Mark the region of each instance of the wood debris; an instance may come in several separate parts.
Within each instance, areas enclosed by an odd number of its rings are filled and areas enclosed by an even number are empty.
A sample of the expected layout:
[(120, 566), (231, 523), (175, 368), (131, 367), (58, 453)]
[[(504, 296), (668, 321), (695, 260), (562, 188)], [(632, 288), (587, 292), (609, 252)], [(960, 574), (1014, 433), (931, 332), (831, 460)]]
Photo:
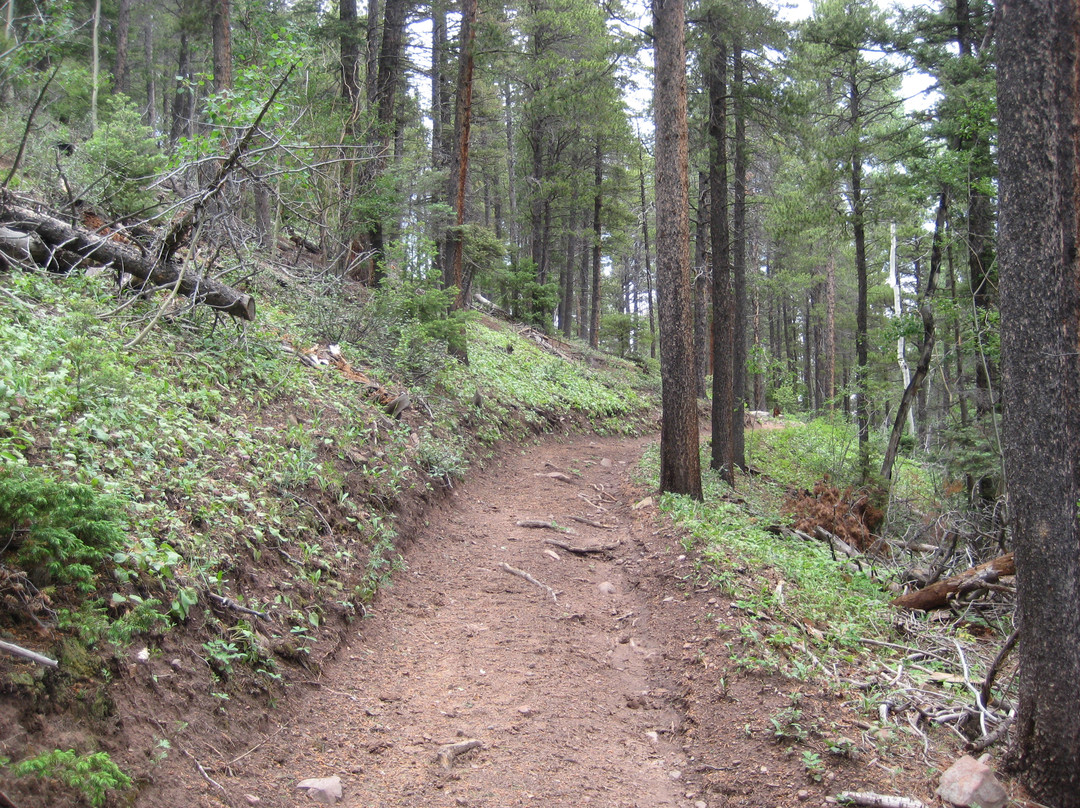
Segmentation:
[(499, 567), (509, 573), (521, 577), (536, 586), (548, 592), (556, 604), (557, 602), (557, 594), (555, 590), (549, 586), (539, 581), (527, 572), (514, 567), (504, 562), (500, 562)]

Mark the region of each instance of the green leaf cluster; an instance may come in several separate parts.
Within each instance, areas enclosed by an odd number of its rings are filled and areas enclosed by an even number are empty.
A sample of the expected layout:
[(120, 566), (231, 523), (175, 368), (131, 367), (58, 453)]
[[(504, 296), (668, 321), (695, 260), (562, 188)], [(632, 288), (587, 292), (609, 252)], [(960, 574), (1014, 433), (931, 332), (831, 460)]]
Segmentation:
[(22, 467), (0, 467), (0, 533), (13, 537), (8, 550), (17, 565), (38, 576), (59, 584), (73, 584), (83, 591), (91, 591), (95, 584), (95, 575), (121, 545), (125, 534), (120, 519), (122, 512), (116, 502), (88, 485), (54, 480), (38, 469)]
[(53, 751), (10, 765), (12, 773), (19, 777), (35, 776), (44, 779), (57, 779), (80, 792), (89, 803), (96, 808), (105, 805), (108, 791), (126, 790), (132, 787), (132, 780), (114, 763), (106, 752), (79, 754), (70, 749)]

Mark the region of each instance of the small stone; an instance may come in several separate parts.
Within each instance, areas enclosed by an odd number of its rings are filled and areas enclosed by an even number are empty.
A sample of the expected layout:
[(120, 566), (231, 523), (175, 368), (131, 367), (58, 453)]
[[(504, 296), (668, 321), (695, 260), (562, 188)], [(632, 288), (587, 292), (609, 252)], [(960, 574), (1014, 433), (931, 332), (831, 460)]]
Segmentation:
[(309, 796), (316, 801), (325, 804), (335, 804), (342, 796), (342, 789), (340, 777), (335, 776), (324, 778), (313, 778), (302, 780), (297, 784), (296, 789), (306, 791)]
[(518, 708), (518, 712), (524, 717), (530, 717), (535, 715), (535, 711), (532, 707), (527, 705), (523, 705)]
[(650, 743), (656, 745), (659, 741), (659, 734), (655, 731), (650, 731), (646, 733), (646, 737), (650, 742)]
[(613, 461), (607, 457), (601, 459), (600, 464), (603, 467), (608, 468), (613, 465)]
[(978, 804), (982, 808), (1003, 808), (1008, 801), (1007, 795), (989, 767), (970, 756), (966, 755), (957, 760), (943, 775), (936, 793), (944, 800), (962, 808)]
[(673, 770), (668, 772), (668, 776), (671, 780), (675, 781), (680, 780), (682, 776), (682, 772), (678, 770)]
[(136, 657), (137, 661), (144, 663), (148, 662), (150, 658), (150, 654), (149, 649), (145, 647), (136, 653)]
[(699, 800), (694, 803), (695, 808), (707, 808), (707, 804), (704, 800)]
[(797, 798), (800, 802), (809, 799), (810, 795), (809, 791), (805, 790), (806, 789), (802, 789), (797, 792)]
[(768, 773), (768, 769), (765, 765), (761, 766), (759, 770), (761, 774), (766, 774)]
[(179, 671), (182, 667), (182, 661), (178, 658), (173, 658), (169, 663), (170, 667), (175, 671)]
[(244, 800), (250, 805), (257, 805), (261, 803), (261, 799), (257, 796), (250, 794), (244, 794)]
[(615, 585), (608, 581), (599, 583), (597, 588), (601, 594), (610, 595), (614, 595), (617, 591)]

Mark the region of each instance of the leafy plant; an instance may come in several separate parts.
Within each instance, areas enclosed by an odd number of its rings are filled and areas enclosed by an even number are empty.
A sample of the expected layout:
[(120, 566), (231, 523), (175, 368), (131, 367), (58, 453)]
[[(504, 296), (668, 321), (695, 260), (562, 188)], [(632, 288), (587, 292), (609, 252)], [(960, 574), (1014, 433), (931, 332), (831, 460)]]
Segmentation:
[(13, 538), (7, 552), (13, 553), (15, 562), (26, 569), (46, 574), (53, 582), (74, 584), (83, 591), (93, 591), (96, 573), (120, 547), (124, 534), (119, 518), (119, 504), (85, 484), (55, 481), (37, 469), (8, 467), (0, 470), (0, 532)]
[(19, 777), (34, 776), (45, 779), (57, 779), (78, 791), (96, 808), (105, 804), (108, 791), (131, 789), (132, 781), (111, 759), (107, 752), (99, 752), (81, 755), (70, 749), (52, 751), (11, 765), (12, 774)]
[(825, 766), (819, 753), (809, 750), (802, 751), (802, 762), (809, 778), (815, 782), (821, 782), (825, 773)]

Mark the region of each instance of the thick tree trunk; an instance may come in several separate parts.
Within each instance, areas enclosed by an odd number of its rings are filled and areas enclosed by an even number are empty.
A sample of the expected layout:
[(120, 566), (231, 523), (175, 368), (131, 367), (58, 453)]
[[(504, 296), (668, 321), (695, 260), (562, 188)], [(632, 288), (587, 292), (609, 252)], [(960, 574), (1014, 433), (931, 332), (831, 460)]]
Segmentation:
[(100, 37), (101, 15), (101, 0), (94, 0), (91, 33), (91, 108), (90, 113), (91, 133), (98, 128), (98, 104), (100, 64)]
[(835, 324), (836, 302), (836, 267), (835, 256), (830, 249), (826, 263), (826, 314), (825, 337), (825, 393), (827, 401), (827, 407), (831, 410), (835, 408), (836, 386), (836, 328)]
[(652, 287), (652, 271), (651, 264), (647, 205), (646, 200), (643, 148), (640, 140), (638, 141), (639, 159), (640, 201), (641, 221), (644, 255), (646, 279), (650, 340), (650, 357), (656, 359), (656, 335)]
[(694, 393), (688, 203), (688, 150), (684, 0), (653, 0), (655, 71), (654, 105), (656, 144), (657, 255), (658, 299), (661, 346), (662, 414), (660, 487), (662, 491), (702, 498), (696, 399)]
[(1080, 357), (1080, 259), (1077, 248), (1080, 207), (1080, 151), (1077, 117), (1080, 101), (1080, 15), (1076, 3), (1051, 0), (1003, 0), (999, 6), (997, 55), (999, 112), (1001, 329), (1004, 402), (1004, 458), (1016, 560), (1020, 638), (1019, 697), (1013, 760), (1035, 800), (1059, 808), (1080, 807), (1080, 577)]
[(465, 0), (461, 31), (461, 44), (454, 128), (456, 145), (451, 174), (454, 190), (456, 225), (449, 240), (451, 247), (452, 284), (458, 291), (452, 308), (458, 309), (465, 305), (471, 284), (471, 272), (467, 278), (463, 270), (465, 210), (472, 112), (473, 80), (475, 39), (478, 9), (477, 0)]
[(213, 85), (215, 93), (219, 93), (227, 89), (232, 89), (233, 83), (231, 30), (230, 9), (230, 0), (213, 0), (211, 24), (212, 33), (213, 67), (214, 72)]
[(171, 287), (179, 283), (176, 291), (240, 319), (253, 320), (255, 316), (255, 303), (253, 298), (213, 279), (197, 276), (185, 271), (181, 263), (173, 260), (155, 261), (151, 255), (121, 241), (89, 233), (48, 215), (23, 206), (7, 204), (0, 211), (0, 221), (21, 232), (35, 232), (55, 254), (51, 258), (58, 264), (50, 268), (70, 269), (81, 263), (92, 265), (110, 265), (120, 272), (125, 272), (145, 281), (152, 287)]
[(599, 335), (601, 311), (601, 262), (602, 230), (601, 221), (602, 209), (603, 153), (601, 140), (598, 136), (595, 146), (594, 167), (594, 205), (592, 259), (592, 282), (590, 326), (590, 346), (596, 350), (599, 346)]
[(116, 92), (130, 95), (130, 68), (129, 57), (131, 0), (119, 0), (117, 6), (115, 30), (115, 53), (113, 74), (114, 78), (114, 88)]
[(719, 21), (712, 15), (709, 20), (713, 53), (709, 61), (708, 89), (709, 97), (708, 131), (710, 154), (709, 182), (710, 190), (710, 231), (712, 247), (712, 271), (713, 321), (712, 344), (713, 363), (712, 438), (710, 466), (730, 483), (734, 481), (733, 412), (733, 297), (731, 285), (730, 236), (728, 221), (728, 203), (726, 142), (727, 122), (727, 51), (718, 29)]
[(735, 119), (734, 132), (734, 188), (732, 228), (734, 237), (732, 266), (734, 294), (733, 329), (733, 459), (736, 466), (746, 471), (744, 419), (747, 394), (747, 372), (746, 331), (747, 309), (746, 278), (747, 237), (746, 218), (747, 194), (746, 120), (744, 98), (744, 69), (741, 45), (737, 37), (733, 47), (733, 111)]

